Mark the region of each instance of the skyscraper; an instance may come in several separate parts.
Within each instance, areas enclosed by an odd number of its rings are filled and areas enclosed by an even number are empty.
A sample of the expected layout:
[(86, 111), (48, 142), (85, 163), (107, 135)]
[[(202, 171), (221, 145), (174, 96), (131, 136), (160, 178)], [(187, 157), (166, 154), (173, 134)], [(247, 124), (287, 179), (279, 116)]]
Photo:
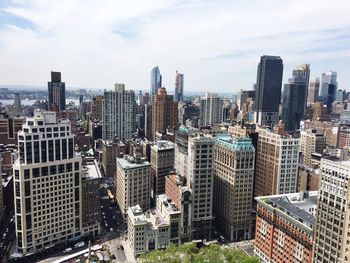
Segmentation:
[(201, 98), (200, 101), (199, 127), (209, 126), (218, 123), (220, 123), (222, 119), (222, 101), (218, 94), (214, 93), (206, 93), (205, 97)]
[(36, 111), (33, 118), (27, 118), (22, 130), (18, 133), (19, 149), (19, 157), (13, 166), (14, 178), (15, 220), (18, 251), (24, 254), (44, 249), (44, 247), (70, 239), (78, 235), (83, 235), (82, 222), (82, 190), (81, 157), (74, 155), (74, 141), (69, 120), (56, 121), (56, 112), (46, 112)]
[(15, 93), (14, 100), (14, 104), (12, 104), (16, 107), (21, 107), (21, 95), (19, 93)]
[(262, 56), (258, 65), (257, 76), (257, 86), (255, 99), (256, 121), (259, 125), (264, 125), (273, 126), (278, 123), (279, 117), (279, 107), (281, 96), (281, 92), (283, 69), (283, 63), (282, 59), (278, 56), (267, 56)]
[(330, 110), (335, 99), (337, 90), (337, 72), (332, 71), (328, 71), (322, 74), (321, 82), (321, 86), (319, 95), (321, 100), (327, 105), (327, 109)]
[[(306, 108), (307, 103), (308, 93), (308, 89), (310, 78), (310, 64), (300, 64), (302, 65), (298, 65), (296, 69), (298, 71), (298, 75), (299, 75), (303, 76), (306, 80), (306, 87), (307, 85), (305, 96), (305, 100), (304, 104)], [(304, 110), (305, 112), (305, 109)]]
[(307, 87), (307, 81), (302, 70), (294, 70), (292, 78), (288, 79), (288, 84), (284, 85), (282, 100), (282, 112), (281, 116), (285, 126), (286, 131), (293, 132), (300, 129), (300, 121), (303, 120), (306, 103)]
[(175, 95), (174, 100), (178, 102), (182, 102), (183, 101), (184, 91), (184, 74), (182, 74), (177, 71), (176, 70), (175, 87)]
[(150, 95), (152, 96), (157, 94), (158, 93), (158, 89), (162, 87), (162, 74), (161, 76), (160, 71), (158, 65), (151, 70), (151, 76), (150, 91)]
[(61, 72), (57, 72), (51, 71), (51, 80), (48, 84), (48, 94), (49, 110), (57, 111), (61, 111), (65, 110), (65, 83), (61, 81)]
[(168, 95), (165, 88), (160, 88), (157, 94), (153, 96), (152, 101), (152, 126), (153, 140), (157, 139), (156, 138), (156, 132), (165, 134), (168, 128), (173, 129), (178, 123), (178, 103), (173, 101), (173, 95)]
[(133, 134), (136, 130), (136, 106), (135, 95), (134, 91), (130, 90), (131, 91), (125, 90), (125, 85), (116, 83), (115, 86), (115, 91), (105, 91), (104, 94), (102, 114), (103, 122), (103, 139), (108, 140), (112, 140), (116, 137), (122, 140), (131, 138)]
[(315, 103), (317, 101), (319, 92), (320, 83), (320, 79), (317, 77), (315, 78), (311, 78), (309, 85), (308, 93), (307, 102), (311, 104), (311, 103)]
[(251, 213), (252, 209), (254, 173), (255, 151), (251, 138), (233, 138), (229, 135), (218, 135), (216, 141), (214, 155), (214, 195), (213, 208), (215, 216), (215, 223), (219, 230), (228, 237), (230, 241), (236, 241), (250, 239), (252, 234), (252, 218)]

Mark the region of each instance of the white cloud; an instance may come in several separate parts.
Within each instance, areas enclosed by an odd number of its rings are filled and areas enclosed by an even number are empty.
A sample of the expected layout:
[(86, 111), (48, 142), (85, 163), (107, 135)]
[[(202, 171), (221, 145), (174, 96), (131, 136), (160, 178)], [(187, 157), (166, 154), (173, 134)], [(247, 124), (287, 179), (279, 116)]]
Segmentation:
[[(159, 0), (137, 1), (62, 0), (53, 2), (48, 0), (36, 0), (20, 1), (16, 0), (0, 8), (0, 69), (1, 83), (46, 85), (50, 70), (61, 70), (67, 86), (106, 88), (112, 87), (114, 82), (124, 82), (130, 89), (149, 89), (149, 72), (154, 65), (159, 65), (166, 87), (173, 91), (175, 71), (180, 63), (180, 69), (185, 75), (185, 89), (236, 91), (242, 88), (250, 88), (256, 78), (256, 67), (260, 55), (267, 54), (279, 55), (284, 59), (285, 67), (284, 75), (286, 80), (295, 64), (311, 63), (312, 75), (318, 75), (323, 71), (331, 68), (338, 71), (339, 83), (350, 86), (350, 82), (346, 77), (346, 72), (350, 69), (350, 65), (343, 62), (344, 58), (350, 57), (350, 20), (348, 16), (350, 2), (345, 0), (335, 0), (331, 2), (324, 0), (295, 0), (289, 1), (267, 0), (239, 1), (191, 1), (179, 0), (163, 1)], [(13, 19), (1, 19), (1, 14), (5, 14)]]

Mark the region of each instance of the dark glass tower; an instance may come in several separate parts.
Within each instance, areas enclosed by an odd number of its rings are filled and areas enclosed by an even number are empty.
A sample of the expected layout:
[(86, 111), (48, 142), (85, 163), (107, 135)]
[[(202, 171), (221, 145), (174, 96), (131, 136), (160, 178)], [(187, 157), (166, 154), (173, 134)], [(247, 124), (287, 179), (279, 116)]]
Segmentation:
[(56, 111), (60, 111), (65, 110), (65, 83), (61, 81), (61, 72), (53, 72), (52, 70), (51, 75), (51, 80), (48, 84), (48, 88), (49, 106), (49, 110)]
[(293, 71), (293, 76), (288, 80), (288, 84), (285, 84), (284, 86), (282, 98), (282, 112), (281, 116), (283, 121), (285, 125), (285, 130), (289, 132), (293, 132), (300, 129), (300, 121), (304, 118), (305, 103), (306, 103), (305, 99), (307, 95), (307, 79), (304, 74), (303, 70), (298, 69)]
[(162, 75), (160, 73), (159, 67), (157, 66), (153, 68), (151, 72), (151, 85), (150, 90), (151, 96), (156, 95), (158, 93), (158, 89), (162, 87)]
[(278, 56), (267, 56), (262, 56), (258, 65), (257, 76), (257, 84), (255, 105), (256, 115), (256, 122), (260, 125), (264, 125), (273, 126), (278, 123), (279, 117), (279, 107), (281, 96), (281, 92), (283, 69), (283, 60)]

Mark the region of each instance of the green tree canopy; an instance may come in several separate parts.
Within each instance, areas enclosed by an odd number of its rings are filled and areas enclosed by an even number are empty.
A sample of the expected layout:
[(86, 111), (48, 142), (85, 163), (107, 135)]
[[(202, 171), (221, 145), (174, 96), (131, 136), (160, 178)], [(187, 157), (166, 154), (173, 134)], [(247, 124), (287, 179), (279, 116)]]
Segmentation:
[(150, 252), (138, 258), (138, 262), (145, 263), (151, 263), (155, 262), (160, 263), (202, 263), (206, 262), (213, 263), (257, 263), (259, 262), (258, 258), (248, 256), (240, 250), (214, 244), (200, 248), (201, 249), (197, 248), (195, 243), (188, 243), (178, 246), (172, 244), (168, 246), (167, 250), (158, 250)]

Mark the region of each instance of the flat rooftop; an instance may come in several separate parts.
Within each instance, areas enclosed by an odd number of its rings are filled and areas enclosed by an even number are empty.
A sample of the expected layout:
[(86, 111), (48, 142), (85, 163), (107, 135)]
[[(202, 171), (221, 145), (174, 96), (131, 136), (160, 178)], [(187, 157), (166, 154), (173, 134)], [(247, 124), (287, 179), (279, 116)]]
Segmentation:
[(311, 192), (305, 192), (288, 194), (280, 195), (276, 195), (260, 197), (254, 198), (258, 201), (263, 201), (265, 204), (270, 206), (283, 212), (294, 219), (307, 226), (311, 228), (315, 225), (315, 214), (317, 203), (318, 191), (313, 191)]
[(94, 162), (90, 164), (84, 165), (83, 166), (83, 176), (82, 174), (83, 179), (91, 179), (102, 178), (102, 176), (96, 160), (94, 160)]
[(135, 159), (135, 157), (126, 156), (126, 157), (121, 158), (117, 158), (117, 161), (122, 168), (125, 169), (132, 169), (142, 167), (150, 166), (150, 163), (144, 158), (139, 159)]

